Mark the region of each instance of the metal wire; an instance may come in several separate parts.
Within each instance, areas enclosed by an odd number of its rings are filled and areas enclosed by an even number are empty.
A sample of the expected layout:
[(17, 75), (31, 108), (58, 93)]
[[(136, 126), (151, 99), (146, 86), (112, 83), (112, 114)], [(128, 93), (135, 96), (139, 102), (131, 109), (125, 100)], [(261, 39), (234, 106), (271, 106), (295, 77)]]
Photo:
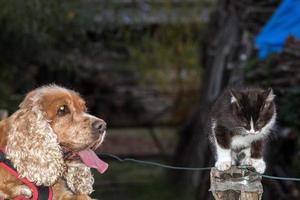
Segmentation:
[(257, 173), (264, 178), (269, 179), (275, 180), (290, 181), (300, 182), (300, 178), (290, 177), (281, 177), (273, 176), (262, 174), (261, 174)]
[[(159, 163), (150, 161), (147, 161), (130, 158), (121, 158), (113, 154), (109, 153), (100, 153), (100, 155), (103, 155), (114, 159), (120, 162), (130, 162), (140, 164), (146, 166), (159, 167), (167, 169), (176, 170), (195, 171), (201, 171), (210, 170), (214, 167), (187, 167), (173, 166)], [(255, 172), (253, 173), (255, 173), (266, 179), (278, 180), (287, 181), (291, 181), (300, 182), (300, 178), (290, 177), (280, 177), (267, 175), (258, 173), (259, 172)], [(250, 171), (254, 172), (247, 167), (249, 166), (241, 166), (239, 167), (247, 169)]]
[(108, 156), (117, 160), (121, 162), (132, 162), (148, 166), (152, 166), (164, 168), (174, 170), (181, 170), (194, 171), (198, 171), (209, 170), (213, 167), (184, 167), (174, 166), (158, 163), (149, 161), (139, 160), (131, 158), (121, 158), (115, 155), (108, 153), (102, 153), (99, 155), (103, 155)]

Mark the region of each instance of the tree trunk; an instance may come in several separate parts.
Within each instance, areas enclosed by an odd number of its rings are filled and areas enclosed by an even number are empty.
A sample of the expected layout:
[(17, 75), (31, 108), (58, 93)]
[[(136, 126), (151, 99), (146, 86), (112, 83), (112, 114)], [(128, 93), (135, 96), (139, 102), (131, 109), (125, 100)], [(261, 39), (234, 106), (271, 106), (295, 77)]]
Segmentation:
[[(205, 66), (204, 77), (201, 99), (194, 112), (180, 131), (180, 138), (174, 158), (175, 164), (179, 166), (202, 167), (212, 166), (214, 158), (209, 146), (206, 123), (210, 106), (223, 89), (229, 86), (237, 85), (243, 83), (245, 65), (247, 60), (253, 52), (253, 39), (254, 35), (249, 32), (249, 29), (245, 28), (244, 24), (247, 19), (240, 16), (241, 14), (255, 3), (250, 0), (237, 1), (231, 0), (220, 0), (217, 5), (217, 8), (207, 29), (209, 30), (204, 44), (201, 44), (204, 50), (203, 54), (205, 63), (201, 64)], [(182, 188), (192, 188), (196, 189), (196, 193), (197, 199), (202, 200), (212, 198), (208, 192), (209, 186), (209, 173), (202, 171), (195, 172), (188, 171), (172, 174), (175, 183), (179, 184)]]

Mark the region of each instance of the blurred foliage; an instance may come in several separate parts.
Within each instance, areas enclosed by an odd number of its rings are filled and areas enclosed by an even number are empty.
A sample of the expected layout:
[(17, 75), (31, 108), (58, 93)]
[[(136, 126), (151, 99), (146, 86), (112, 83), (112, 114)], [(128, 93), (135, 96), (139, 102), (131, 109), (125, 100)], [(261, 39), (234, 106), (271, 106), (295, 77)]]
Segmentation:
[(51, 1), (43, 0), (24, 1), (18, 0), (6, 1), (0, 0), (0, 22), (2, 30), (0, 34), (0, 43), (1, 63), (12, 63), (16, 64), (23, 63), (44, 63), (63, 64), (58, 62), (65, 55), (66, 51), (83, 43), (85, 32), (89, 25), (88, 21), (82, 21), (84, 18), (79, 15), (78, 1), (69, 1), (66, 3), (56, 0)]
[(169, 87), (178, 84), (183, 84), (180, 86), (188, 85), (193, 87), (196, 81), (200, 84), (199, 80), (200, 74), (198, 50), (200, 37), (200, 27), (192, 24), (193, 25), (173, 25), (165, 26), (146, 32), (144, 36), (139, 40), (133, 41), (130, 37), (128, 46), (129, 54), (131, 58), (131, 65), (135, 70), (142, 74), (144, 78), (142, 81), (147, 84), (151, 83), (152, 84), (162, 88), (168, 92), (172, 92), (175, 87)]
[[(138, 19), (134, 19), (135, 14), (140, 15), (142, 10), (153, 16), (159, 16), (163, 13), (171, 14), (175, 2), (176, 6), (176, 12), (189, 14), (189, 20), (194, 13), (200, 13), (204, 6), (208, 7), (210, 1), (188, 2), (158, 1), (143, 3), (133, 2), (133, 6), (126, 2), (111, 1), (100, 2), (92, 0), (88, 1), (77, 0), (65, 1), (51, 0), (36, 0), (28, 1), (14, 0), (8, 1), (0, 0), (0, 24), (1, 28), (0, 37), (0, 96), (0, 107), (13, 111), (22, 97), (18, 94), (24, 94), (29, 90), (39, 85), (36, 78), (41, 75), (41, 68), (45, 68), (46, 72), (52, 71), (64, 73), (75, 69), (82, 65), (81, 56), (87, 56), (87, 61), (95, 57), (102, 58), (105, 53), (110, 52), (109, 61), (116, 63), (136, 74), (136, 78), (143, 84), (154, 88), (175, 100), (175, 107), (179, 108), (184, 112), (196, 101), (201, 79), (201, 73), (199, 65), (199, 54), (198, 47), (203, 24), (182, 22), (178, 23), (144, 24)], [(126, 24), (130, 18), (134, 23), (130, 25)], [(117, 21), (107, 22), (105, 21), (112, 18)], [(101, 43), (100, 48), (95, 44)], [(102, 19), (101, 24), (98, 19)]]
[(300, 96), (300, 89), (299, 87), (297, 88), (292, 88), (291, 90), (287, 91), (285, 95), (282, 99), (280, 103), (280, 108), (279, 117), (284, 125), (288, 127), (290, 127), (300, 130), (300, 120), (299, 122), (300, 116), (300, 100), (299, 102)]
[(300, 80), (298, 76), (290, 76), (293, 74), (297, 73), (298, 61), (299, 59), (292, 56), (288, 54), (283, 53), (281, 54), (277, 54), (271, 55), (265, 60), (263, 62), (258, 60), (257, 58), (253, 58), (248, 61), (245, 68), (246, 78), (246, 83), (251, 84), (255, 83), (266, 88), (269, 87), (273, 88), (276, 95), (275, 99), (277, 106), (278, 120), (281, 126), (286, 127), (294, 128), (296, 130), (300, 130), (300, 120), (299, 122), (300, 114), (300, 90), (299, 85), (295, 84)]
[(10, 111), (14, 110), (21, 97), (16, 94), (20, 93), (24, 93), (30, 89), (36, 87), (35, 78), (38, 67), (57, 68), (61, 67), (65, 68), (67, 67), (71, 68), (72, 64), (66, 55), (71, 50), (80, 46), (84, 48), (84, 41), (86, 40), (85, 33), (91, 24), (87, 19), (81, 16), (79, 1), (74, 0), (66, 2), (55, 0), (50, 1), (46, 0), (36, 0), (28, 1), (16, 0), (8, 1), (0, 0), (0, 24), (1, 28), (0, 37), (0, 77), (1, 81), (0, 86), (0, 107), (8, 109)]
[(131, 36), (126, 40), (130, 42), (127, 44), (130, 58), (130, 67), (142, 77), (141, 82), (145, 85), (150, 85), (156, 88), (163, 94), (175, 99), (175, 105), (178, 115), (182, 116), (182, 112), (186, 112), (188, 108), (198, 100), (201, 83), (201, 67), (199, 67), (199, 48), (201, 37), (201, 29), (203, 25), (189, 24), (183, 25), (170, 25), (146, 30), (142, 38), (138, 39)]

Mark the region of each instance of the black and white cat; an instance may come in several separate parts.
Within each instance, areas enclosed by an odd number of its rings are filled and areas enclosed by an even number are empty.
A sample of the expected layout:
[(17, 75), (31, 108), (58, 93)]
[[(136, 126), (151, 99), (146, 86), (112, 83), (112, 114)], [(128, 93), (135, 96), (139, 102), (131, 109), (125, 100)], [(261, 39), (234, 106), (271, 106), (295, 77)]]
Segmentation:
[(211, 109), (210, 118), (210, 140), (215, 148), (216, 156), (216, 160), (215, 167), (219, 170), (223, 171), (229, 169), (233, 165), (249, 165), (255, 168), (257, 172), (262, 173), (265, 171), (266, 165), (263, 156), (264, 145), (267, 137), (270, 133), (275, 124), (276, 118), (276, 107), (274, 101), (275, 94), (274, 96), (272, 89), (264, 90), (260, 88), (246, 88), (242, 89), (228, 89), (218, 98)]

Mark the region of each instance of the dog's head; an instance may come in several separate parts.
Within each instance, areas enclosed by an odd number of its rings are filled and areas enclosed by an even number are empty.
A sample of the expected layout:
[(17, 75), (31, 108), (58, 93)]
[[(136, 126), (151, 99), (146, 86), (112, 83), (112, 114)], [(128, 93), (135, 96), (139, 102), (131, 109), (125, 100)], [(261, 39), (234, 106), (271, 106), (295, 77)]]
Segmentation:
[(9, 129), (6, 148), (7, 157), (13, 162), (14, 166), (22, 177), (25, 177), (38, 185), (52, 185), (66, 171), (66, 155), (75, 154), (81, 155), (80, 157), (84, 158), (84, 152), (90, 152), (99, 147), (105, 137), (106, 129), (106, 124), (103, 120), (91, 115), (87, 113), (87, 109), (84, 101), (76, 92), (54, 85), (42, 87), (29, 92), (20, 105), (20, 109), (13, 114), (9, 119)]

